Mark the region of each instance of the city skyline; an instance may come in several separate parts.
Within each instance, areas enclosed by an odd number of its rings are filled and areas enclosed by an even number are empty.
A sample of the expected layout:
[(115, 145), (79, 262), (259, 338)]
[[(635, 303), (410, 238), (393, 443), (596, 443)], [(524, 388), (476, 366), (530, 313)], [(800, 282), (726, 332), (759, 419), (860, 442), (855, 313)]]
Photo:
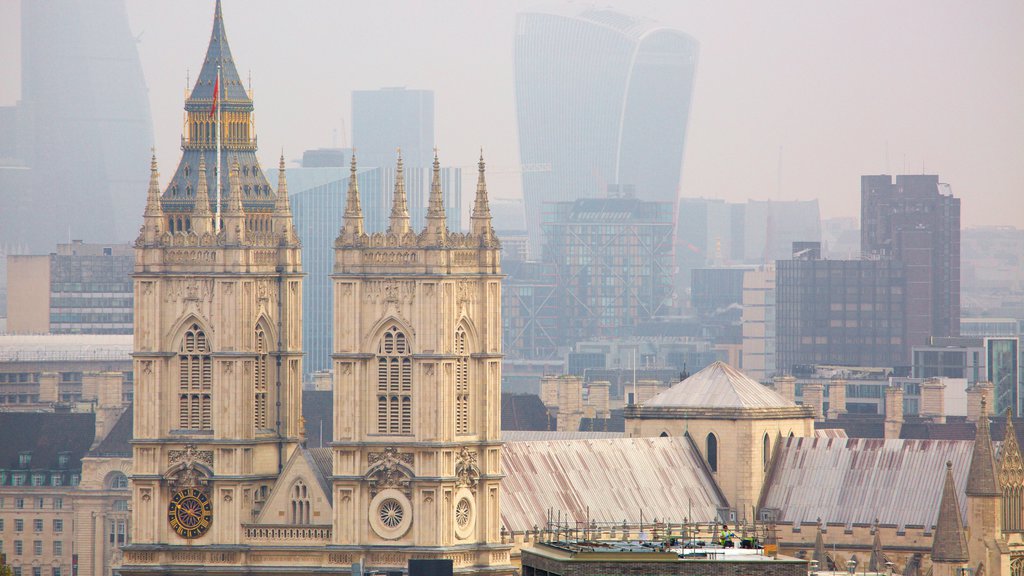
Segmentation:
[[(1024, 153), (1024, 143), (1014, 136), (1024, 130), (1024, 115), (1011, 113), (1024, 94), (1024, 65), (1013, 57), (1024, 49), (1024, 39), (1014, 37), (1014, 23), (1024, 18), (1024, 6), (1007, 1), (981, 6), (918, 2), (816, 5), (808, 2), (781, 8), (736, 1), (728, 4), (678, 6), (654, 0), (636, 3), (613, 2), (611, 7), (686, 31), (702, 44), (681, 186), (683, 197), (719, 197), (727, 200), (820, 198), (824, 217), (857, 215), (857, 181), (861, 174), (941, 173), (964, 200), (964, 225), (1009, 225), (1024, 208), (1017, 192), (1024, 188), (1024, 175), (1012, 166)], [(303, 150), (349, 141), (351, 91), (393, 86), (435, 90), (437, 102), (436, 141), (446, 157), (466, 157), (483, 144), (495, 169), (491, 184), (496, 198), (520, 196), (512, 69), (516, 13), (534, 8), (528, 3), (480, 5), (452, 1), (421, 6), (395, 1), (353, 6), (311, 1), (297, 14), (293, 5), (263, 1), (225, 5), (236, 12), (240, 71), (247, 82), (250, 69), (258, 107), (282, 111), (260, 119), (261, 163), (271, 162), (284, 147), (288, 159), (297, 159)], [(195, 79), (211, 2), (192, 0), (174, 4), (128, 3), (129, 23), (137, 40), (149, 90), (159, 161), (167, 167), (176, 159), (181, 134), (180, 101), (188, 68)], [(0, 41), (0, 77), (18, 76), (17, 3), (0, 6), (5, 40)], [(0, 104), (13, 104), (20, 96), (20, 80), (0, 87)], [(265, 42), (268, 37), (303, 37), (303, 42)]]

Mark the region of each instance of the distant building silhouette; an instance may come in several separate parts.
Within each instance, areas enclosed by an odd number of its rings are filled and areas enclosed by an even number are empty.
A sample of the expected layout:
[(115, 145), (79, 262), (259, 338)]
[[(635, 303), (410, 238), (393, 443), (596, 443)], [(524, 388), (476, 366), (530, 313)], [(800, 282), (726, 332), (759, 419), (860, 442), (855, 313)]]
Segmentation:
[(395, 162), (396, 148), (401, 148), (404, 161), (407, 167), (429, 167), (432, 161), (432, 149), (434, 145), (434, 92), (429, 90), (411, 90), (399, 87), (374, 90), (357, 90), (352, 92), (352, 139), (361, 166), (374, 167), (392, 166)]
[(698, 51), (697, 42), (687, 34), (617, 12), (589, 9), (578, 14), (520, 13), (516, 22), (515, 83), (521, 161), (525, 166), (542, 165), (545, 169), (524, 171), (523, 182), (527, 227), (531, 240), (540, 243), (542, 202), (566, 201), (603, 195), (607, 184), (635, 185), (640, 200), (676, 203)]
[(17, 106), (0, 110), (0, 232), (0, 245), (22, 245), (35, 252), (50, 251), (55, 244), (73, 237), (90, 242), (128, 242), (137, 235), (144, 198), (138, 191), (146, 188), (148, 154), (153, 141), (152, 123), (145, 80), (123, 0), (47, 0), (22, 3), (22, 98)]

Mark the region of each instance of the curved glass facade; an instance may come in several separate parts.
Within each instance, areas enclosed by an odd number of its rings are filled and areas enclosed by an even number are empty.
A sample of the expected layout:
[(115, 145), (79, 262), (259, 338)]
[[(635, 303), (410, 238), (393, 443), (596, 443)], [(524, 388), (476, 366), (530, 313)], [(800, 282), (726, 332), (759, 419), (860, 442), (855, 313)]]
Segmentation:
[(527, 227), (531, 238), (540, 238), (541, 203), (604, 195), (608, 184), (634, 185), (639, 200), (676, 202), (698, 50), (697, 42), (684, 33), (607, 10), (588, 10), (576, 16), (536, 13), (520, 13), (517, 20), (515, 63), (517, 108), (521, 161), (524, 165), (523, 188)]

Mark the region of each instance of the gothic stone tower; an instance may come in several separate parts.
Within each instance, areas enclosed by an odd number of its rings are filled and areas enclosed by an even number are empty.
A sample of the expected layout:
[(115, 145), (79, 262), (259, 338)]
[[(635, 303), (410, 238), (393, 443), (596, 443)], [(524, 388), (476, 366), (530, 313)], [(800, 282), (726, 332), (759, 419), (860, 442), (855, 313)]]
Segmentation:
[[(299, 243), (293, 229), (283, 170), (276, 195), (269, 187), (255, 155), (255, 139), (251, 132), (252, 101), (241, 84), (225, 36), (221, 7), (218, 0), (210, 43), (201, 73), (186, 104), (187, 118), (181, 163), (161, 195), (154, 156), (142, 231), (137, 241), (134, 281), (134, 467), (132, 477), (132, 545), (126, 549), (122, 574), (187, 571), (181, 565), (214, 563), (213, 549), (222, 562), (231, 563), (242, 534), (241, 523), (252, 521), (254, 510), (301, 439), (301, 264)], [(217, 156), (211, 107), (220, 66), (218, 98), (223, 98), (221, 124), (224, 165), (219, 183), (213, 174)], [(221, 222), (215, 221), (218, 208), (213, 200), (218, 183), (224, 188)]]
[(436, 155), (425, 230), (418, 233), (410, 229), (400, 154), (389, 231), (368, 235), (364, 231), (353, 161), (343, 227), (336, 241), (334, 275), (334, 422), (333, 462), (334, 544), (346, 561), (363, 561), (368, 568), (404, 567), (410, 558), (451, 558), (460, 574), (511, 574), (508, 546), (501, 545), (499, 532), (500, 436), (501, 304), (500, 247), (491, 225), (482, 158), (470, 232), (463, 234), (447, 231)]

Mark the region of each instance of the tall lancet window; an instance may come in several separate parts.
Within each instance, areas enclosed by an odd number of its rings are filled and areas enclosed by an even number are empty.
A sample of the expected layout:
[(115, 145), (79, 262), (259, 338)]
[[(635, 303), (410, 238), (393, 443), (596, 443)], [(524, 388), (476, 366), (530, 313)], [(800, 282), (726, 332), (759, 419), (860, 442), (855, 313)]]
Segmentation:
[(308, 489), (302, 479), (298, 479), (292, 487), (290, 518), (290, 523), (294, 525), (301, 525), (310, 524), (310, 502), (308, 494)]
[(469, 377), (469, 356), (466, 331), (461, 325), (456, 331), (454, 353), (457, 357), (455, 367), (455, 392), (456, 396), (455, 413), (456, 434), (469, 434), (471, 430), (471, 401)]
[(381, 434), (412, 434), (412, 370), (411, 353), (407, 337), (397, 326), (391, 325), (380, 340), (377, 356), (377, 432)]
[(256, 357), (253, 376), (254, 402), (254, 428), (258, 430), (268, 428), (268, 341), (265, 330), (259, 325), (255, 333)]
[(212, 382), (212, 363), (209, 346), (205, 333), (197, 324), (192, 324), (185, 333), (179, 350), (179, 398), (178, 409), (179, 413), (178, 426), (181, 430), (194, 431), (203, 431), (212, 430), (212, 413), (211, 404)]

